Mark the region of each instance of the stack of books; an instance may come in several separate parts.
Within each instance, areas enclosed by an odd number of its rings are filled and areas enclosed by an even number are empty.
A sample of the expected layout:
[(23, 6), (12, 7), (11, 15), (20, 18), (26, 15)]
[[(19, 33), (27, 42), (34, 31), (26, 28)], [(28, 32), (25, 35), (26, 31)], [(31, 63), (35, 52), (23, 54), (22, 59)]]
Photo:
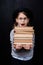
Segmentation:
[(28, 26), (30, 27), (15, 27), (14, 30), (15, 30), (14, 37), (14, 44), (28, 44), (26, 43), (31, 44), (32, 44), (33, 40), (33, 36), (34, 32), (33, 26)]

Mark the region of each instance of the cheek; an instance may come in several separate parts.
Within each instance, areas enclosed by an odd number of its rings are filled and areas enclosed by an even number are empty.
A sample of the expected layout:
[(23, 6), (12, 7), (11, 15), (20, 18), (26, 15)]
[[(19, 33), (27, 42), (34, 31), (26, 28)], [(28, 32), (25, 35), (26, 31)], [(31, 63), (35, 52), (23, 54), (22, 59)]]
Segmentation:
[(26, 26), (29, 22), (29, 20), (25, 21), (25, 22)]

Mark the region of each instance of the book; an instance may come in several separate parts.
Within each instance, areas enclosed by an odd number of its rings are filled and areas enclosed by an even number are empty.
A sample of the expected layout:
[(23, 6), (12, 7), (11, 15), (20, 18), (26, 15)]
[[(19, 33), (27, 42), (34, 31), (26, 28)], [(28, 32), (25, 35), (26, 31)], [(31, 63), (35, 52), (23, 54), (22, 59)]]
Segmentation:
[(29, 43), (25, 42), (26, 43), (22, 42), (24, 43), (19, 42), (21, 43), (19, 43), (17, 42), (12, 44), (33, 44), (31, 43), (27, 42)]
[(15, 34), (34, 34), (34, 32), (32, 31), (24, 31), (18, 30), (20, 31), (16, 30)]
[(14, 43), (32, 43), (33, 40), (31, 39), (16, 39), (15, 38)]
[(30, 26), (28, 27), (15, 27), (14, 30), (19, 32), (20, 31), (24, 32), (22, 31), (26, 32), (29, 31), (33, 31), (34, 32), (32, 25), (30, 28)]
[(33, 37), (32, 33), (31, 35), (27, 34), (14, 34), (14, 37), (24, 37), (22, 38), (27, 37), (25, 38), (29, 37)]
[(14, 44), (28, 44), (26, 43), (31, 44), (33, 43), (33, 37), (34, 31), (33, 27), (29, 26), (31, 27), (15, 27), (14, 30), (15, 30), (14, 37)]

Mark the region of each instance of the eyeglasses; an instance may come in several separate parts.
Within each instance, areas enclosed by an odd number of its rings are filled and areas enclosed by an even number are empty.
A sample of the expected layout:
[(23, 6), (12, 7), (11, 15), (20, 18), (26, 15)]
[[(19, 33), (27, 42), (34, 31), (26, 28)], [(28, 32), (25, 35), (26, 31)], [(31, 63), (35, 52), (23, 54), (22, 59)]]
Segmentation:
[(17, 19), (22, 20), (27, 20), (29, 18), (25, 17), (23, 18), (21, 17)]

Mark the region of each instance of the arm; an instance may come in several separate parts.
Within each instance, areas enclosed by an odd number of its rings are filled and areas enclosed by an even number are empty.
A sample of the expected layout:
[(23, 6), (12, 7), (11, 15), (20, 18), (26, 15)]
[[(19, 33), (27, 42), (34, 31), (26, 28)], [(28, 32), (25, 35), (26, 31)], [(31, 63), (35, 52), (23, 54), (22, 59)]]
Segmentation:
[(10, 39), (11, 45), (13, 43), (14, 35), (14, 30), (13, 28), (10, 32)]
[[(33, 34), (33, 39), (31, 40), (33, 40), (32, 44), (22, 44), (24, 45), (20, 44), (13, 44), (13, 47), (16, 49), (21, 49), (22, 47), (27, 50), (29, 50), (34, 47), (35, 39), (35, 34)], [(14, 43), (14, 30), (11, 30), (10, 35), (10, 39), (11, 43)]]

